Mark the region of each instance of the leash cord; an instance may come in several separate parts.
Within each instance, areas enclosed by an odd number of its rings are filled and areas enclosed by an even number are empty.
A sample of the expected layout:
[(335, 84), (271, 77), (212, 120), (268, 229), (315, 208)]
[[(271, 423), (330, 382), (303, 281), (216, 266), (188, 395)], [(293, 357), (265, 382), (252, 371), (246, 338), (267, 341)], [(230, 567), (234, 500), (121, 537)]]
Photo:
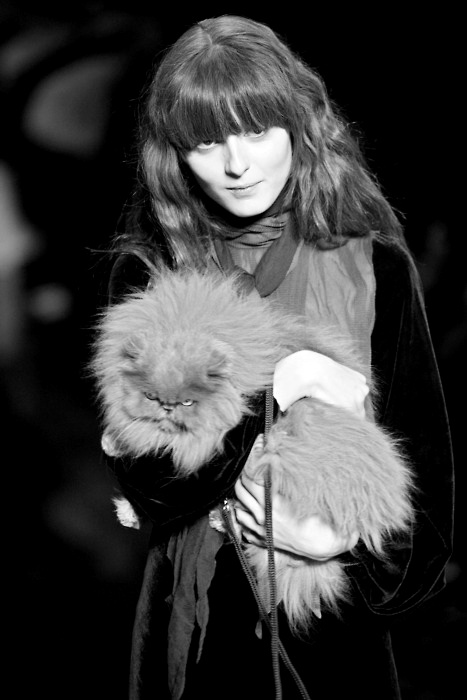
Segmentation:
[(268, 469), (266, 474), (265, 485), (265, 507), (266, 537), (268, 560), (268, 575), (269, 585), (271, 629), (271, 650), (273, 671), (275, 680), (276, 696), (276, 700), (281, 700), (282, 696), (280, 674), (280, 669), (278, 649), (279, 635), (279, 629), (277, 609), (277, 596), (275, 566), (275, 557), (273, 541), (271, 475), (270, 469)]
[[(272, 481), (271, 468), (268, 467), (265, 478), (265, 514), (266, 540), (268, 560), (268, 574), (270, 603), (271, 635), (271, 652), (273, 672), (275, 681), (276, 700), (282, 700), (282, 696), (278, 647), (279, 639), (279, 627), (277, 609), (277, 596), (275, 562), (275, 558), (273, 534), (272, 505)], [(266, 439), (273, 422), (273, 398), (272, 387), (268, 387), (265, 396), (265, 420), (264, 437)]]
[[(232, 524), (229, 499), (224, 499), (222, 510), (222, 515), (229, 537), (233, 544), (241, 564), (243, 570), (247, 578), (256, 601), (259, 613), (262, 619), (272, 636), (272, 628), (268, 613), (259, 594), (255, 578), (247, 561), (240, 542)], [(298, 673), (294, 667), (280, 639), (277, 637), (277, 645), (278, 653), (285, 666), (293, 678), (303, 700), (311, 700), (311, 699)]]

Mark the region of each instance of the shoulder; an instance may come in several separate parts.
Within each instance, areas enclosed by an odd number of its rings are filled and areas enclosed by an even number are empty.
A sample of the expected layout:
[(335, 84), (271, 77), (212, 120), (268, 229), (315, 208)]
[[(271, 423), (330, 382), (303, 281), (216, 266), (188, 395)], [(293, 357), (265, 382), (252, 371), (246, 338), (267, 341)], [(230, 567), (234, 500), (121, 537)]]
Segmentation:
[(415, 262), (408, 249), (400, 244), (375, 239), (373, 242), (373, 262), (375, 274), (379, 279), (383, 280), (384, 278), (396, 275), (401, 278), (405, 278), (410, 282), (416, 274)]
[(420, 299), (422, 295), (421, 283), (415, 262), (409, 250), (401, 245), (374, 239), (373, 244), (373, 252), (372, 257), (374, 274), (376, 283), (376, 296), (377, 302), (383, 300), (401, 301), (405, 299)]

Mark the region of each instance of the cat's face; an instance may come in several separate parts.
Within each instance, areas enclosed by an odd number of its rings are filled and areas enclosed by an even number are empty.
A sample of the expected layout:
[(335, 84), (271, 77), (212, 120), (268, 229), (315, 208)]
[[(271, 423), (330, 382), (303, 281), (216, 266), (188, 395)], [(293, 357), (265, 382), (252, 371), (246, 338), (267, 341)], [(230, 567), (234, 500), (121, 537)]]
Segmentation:
[(190, 430), (200, 411), (200, 403), (209, 401), (209, 393), (189, 381), (189, 377), (179, 376), (176, 381), (168, 382), (166, 377), (162, 377), (156, 372), (139, 369), (126, 373), (123, 385), (124, 395), (123, 406), (130, 419), (157, 423), (158, 429), (169, 433)]
[(177, 434), (199, 431), (207, 421), (213, 421), (214, 413), (223, 414), (222, 402), (232, 399), (232, 389), (229, 379), (229, 366), (228, 349), (222, 344), (209, 338), (175, 336), (164, 339), (164, 343), (156, 342), (147, 334), (138, 334), (130, 339), (123, 349), (123, 358), (121, 388), (122, 392), (122, 408), (130, 420), (145, 422), (168, 434)]

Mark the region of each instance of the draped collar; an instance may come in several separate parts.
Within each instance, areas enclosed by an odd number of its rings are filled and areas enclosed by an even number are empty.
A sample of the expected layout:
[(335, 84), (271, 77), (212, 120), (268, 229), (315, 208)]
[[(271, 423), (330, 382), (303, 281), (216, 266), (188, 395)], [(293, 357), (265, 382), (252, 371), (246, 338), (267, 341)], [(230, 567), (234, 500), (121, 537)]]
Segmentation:
[[(222, 269), (228, 274), (235, 272), (239, 275), (242, 286), (247, 293), (255, 289), (263, 297), (268, 296), (281, 284), (291, 265), (298, 243), (293, 215), (290, 209), (285, 209), (281, 196), (276, 201), (262, 216), (245, 219), (223, 215), (223, 236), (215, 239), (214, 246), (218, 262)], [(234, 264), (230, 248), (237, 241), (243, 245), (254, 247), (267, 247), (256, 268), (251, 274)]]

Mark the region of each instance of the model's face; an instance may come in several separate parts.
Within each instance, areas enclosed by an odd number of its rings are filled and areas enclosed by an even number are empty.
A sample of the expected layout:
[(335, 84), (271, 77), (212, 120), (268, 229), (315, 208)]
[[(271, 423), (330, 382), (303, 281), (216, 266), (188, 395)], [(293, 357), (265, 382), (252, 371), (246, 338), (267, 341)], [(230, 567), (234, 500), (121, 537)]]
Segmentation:
[(185, 155), (186, 162), (204, 193), (229, 212), (239, 217), (248, 217), (262, 214), (273, 204), (284, 187), (290, 172), (292, 160), (292, 148), (289, 133), (282, 127), (272, 127), (259, 133), (246, 133), (228, 136), (224, 142), (201, 143)]

